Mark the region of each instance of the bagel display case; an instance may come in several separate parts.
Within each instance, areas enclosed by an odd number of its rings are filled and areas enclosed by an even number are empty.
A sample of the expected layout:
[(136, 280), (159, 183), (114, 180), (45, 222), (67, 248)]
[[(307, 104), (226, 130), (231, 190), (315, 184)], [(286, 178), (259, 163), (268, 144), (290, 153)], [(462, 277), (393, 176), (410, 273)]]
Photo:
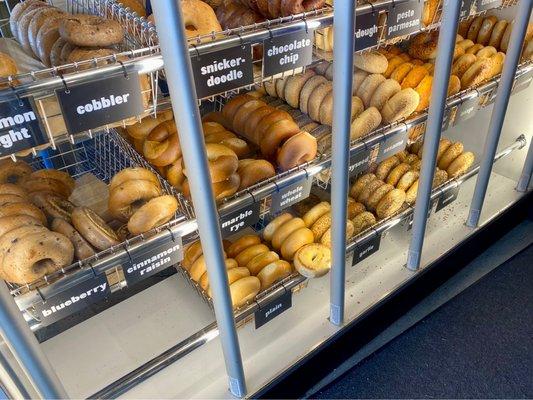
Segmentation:
[[(0, 156), (0, 246), (5, 253), (0, 270), (7, 287), (1, 291), (2, 385), (11, 397), (301, 397), (315, 382), (293, 384), (296, 369), (327, 350), (333, 342), (370, 315), (379, 316), (379, 307), (445, 264), (448, 255), (488, 229), (503, 216), (524, 211), (532, 165), (531, 124), (526, 114), (531, 100), (531, 0), (469, 1), (444, 6), (439, 0), (389, 0), (332, 4), (321, 1), (215, 1), (147, 2), (135, 0), (28, 0), (0, 2), (0, 97), (2, 130)], [(29, 249), (40, 237), (62, 241), (31, 259)], [(76, 361), (64, 356), (78, 353)]]

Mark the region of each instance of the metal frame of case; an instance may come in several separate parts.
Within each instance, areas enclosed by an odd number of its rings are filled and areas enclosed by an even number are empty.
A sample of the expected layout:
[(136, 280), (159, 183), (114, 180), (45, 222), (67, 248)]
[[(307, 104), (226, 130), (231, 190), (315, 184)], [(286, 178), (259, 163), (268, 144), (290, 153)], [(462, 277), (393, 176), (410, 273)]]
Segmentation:
[[(279, 184), (292, 183), (306, 176), (315, 176), (332, 166), (332, 200), (335, 210), (332, 229), (334, 266), (331, 275), (331, 323), (342, 325), (344, 300), (344, 256), (372, 236), (378, 235), (414, 215), (413, 246), (420, 249), (423, 244), (427, 209), (430, 202), (480, 172), (476, 191), (474, 213), (481, 208), (491, 166), (494, 161), (525, 145), (525, 140), (522, 136), (495, 157), (496, 147), (514, 79), (531, 71), (533, 66), (530, 62), (517, 69), (520, 50), (532, 4), (532, 0), (520, 0), (520, 8), (502, 78), (495, 79), (475, 89), (460, 93), (451, 99), (446, 99), (447, 82), (437, 80), (433, 88), (433, 101), (428, 113), (423, 113), (404, 121), (380, 128), (362, 140), (347, 146), (348, 140), (341, 133), (346, 130), (346, 107), (337, 107), (334, 118), (332, 150), (337, 156), (323, 155), (311, 162), (242, 193), (219, 206), (218, 213), (222, 214), (267, 197), (276, 191)], [(199, 228), (202, 241), (216, 251), (208, 267), (211, 282), (216, 282), (214, 304), (217, 321), (90, 397), (115, 397), (221, 334), (231, 390), (235, 396), (244, 396), (247, 388), (234, 325), (246, 320), (258, 307), (301, 285), (305, 279), (300, 276), (293, 276), (238, 312), (234, 320), (222, 261), (217, 211), (213, 203), (198, 194), (211, 193), (201, 141), (184, 138), (183, 143), (192, 151), (186, 162), (202, 172), (198, 181), (192, 184), (193, 202), (202, 218), (192, 219), (161, 230), (156, 235), (131, 245), (149, 246), (157, 242), (191, 234)], [(344, 203), (348, 180), (348, 157), (365, 148), (378, 144), (392, 135), (423, 123), (428, 119), (428, 139), (425, 150), (434, 157), (426, 157), (421, 170), (422, 184), (416, 205), (407, 207), (393, 218), (383, 221), (355, 238), (346, 246), (344, 222), (346, 211)], [(102, 0), (106, 6), (111, 3), (112, 10), (129, 21), (133, 20), (147, 30), (143, 40), (148, 40), (148, 47), (128, 51), (123, 54), (133, 58), (122, 65), (117, 63), (96, 69), (100, 60), (93, 60), (94, 68), (59, 77), (58, 70), (46, 70), (47, 78), (37, 79), (38, 74), (29, 74), (30, 81), (0, 92), (0, 101), (13, 97), (50, 93), (65, 85), (91, 81), (107, 74), (119, 72), (125, 67), (141, 74), (162, 71), (164, 58), (167, 72), (172, 71), (169, 75), (179, 76), (179, 80), (169, 79), (171, 94), (178, 86), (194, 88), (187, 55), (231, 46), (243, 42), (258, 43), (272, 35), (332, 25), (335, 12), (326, 9), (294, 17), (224, 32), (225, 38), (206, 43), (199, 38), (187, 49), (182, 29), (172, 29), (171, 35), (161, 43), (162, 55), (155, 41), (154, 27), (108, 0)], [(34, 303), (59, 292), (75, 280), (91, 279), (93, 271), (103, 272), (111, 268), (113, 262), (127, 253), (127, 249), (116, 249), (111, 254), (92, 263), (89, 271), (81, 269), (69, 275), (69, 280), (61, 280), (16, 297), (16, 307), (6, 286), (0, 285), (0, 326), (2, 335), (41, 396), (48, 398), (65, 397), (65, 391), (52, 371), (20, 312)], [(433, 171), (444, 111), (469, 99), (488, 94), (499, 85), (489, 136), (481, 165), (431, 191), (431, 178)], [(337, 4), (336, 12), (341, 11), (335, 33), (336, 43), (344, 43), (335, 47), (335, 76), (343, 76), (352, 69), (352, 41), (339, 38), (351, 37), (356, 21), (356, 14), (363, 11), (384, 9), (395, 2), (387, 0), (370, 5), (356, 6), (355, 1)], [(195, 98), (183, 99), (175, 95), (181, 107), (191, 111), (186, 118), (176, 118), (183, 131), (187, 130), (198, 133), (193, 137), (201, 137)], [(174, 27), (182, 27), (179, 9), (172, 5), (159, 3), (155, 8), (156, 17)], [(451, 34), (440, 42), (437, 69), (446, 77), (452, 49)], [(444, 18), (441, 26), (453, 32), (458, 20), (459, 6), (446, 3), (443, 9)], [(351, 93), (340, 79), (333, 79), (337, 104), (350, 106)], [(526, 190), (533, 166), (531, 144), (518, 189)], [(416, 256), (407, 267), (417, 268)], [(154, 110), (166, 100), (154, 102)], [(152, 99), (158, 100), (158, 92), (153, 92)], [(505, 1), (503, 6), (511, 5), (516, 1)], [(81, 65), (69, 65), (77, 70)], [(69, 138), (73, 144), (79, 138)], [(471, 225), (477, 224), (472, 216)]]

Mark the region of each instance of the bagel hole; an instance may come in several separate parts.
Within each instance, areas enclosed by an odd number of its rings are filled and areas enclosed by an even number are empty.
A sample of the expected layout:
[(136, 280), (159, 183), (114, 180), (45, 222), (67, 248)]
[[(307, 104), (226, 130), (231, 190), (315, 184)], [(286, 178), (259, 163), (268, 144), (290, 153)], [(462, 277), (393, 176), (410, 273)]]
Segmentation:
[(49, 258), (45, 258), (36, 262), (32, 265), (31, 269), (34, 274), (39, 275), (49, 273), (46, 271), (55, 270), (55, 267), (54, 269), (55, 264), (53, 260)]
[(197, 31), (197, 29), (194, 25), (190, 24), (187, 24), (185, 27), (186, 30), (189, 31)]

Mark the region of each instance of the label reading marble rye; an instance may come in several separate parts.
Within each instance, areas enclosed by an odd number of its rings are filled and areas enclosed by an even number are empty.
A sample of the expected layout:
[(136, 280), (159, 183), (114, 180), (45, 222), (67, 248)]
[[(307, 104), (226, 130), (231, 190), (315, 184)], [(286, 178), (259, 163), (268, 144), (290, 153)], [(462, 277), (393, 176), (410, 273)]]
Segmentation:
[(253, 83), (252, 54), (250, 44), (244, 44), (207, 53), (192, 56), (191, 60), (197, 94), (198, 98), (204, 98), (249, 85)]
[(254, 225), (258, 222), (260, 214), (260, 203), (255, 202), (250, 205), (243, 208), (220, 217), (220, 224), (222, 236), (226, 237), (236, 233), (243, 229)]
[(274, 37), (263, 41), (263, 77), (271, 76), (298, 68), (308, 66), (312, 61), (312, 57), (314, 30), (308, 30), (308, 32), (298, 32)]

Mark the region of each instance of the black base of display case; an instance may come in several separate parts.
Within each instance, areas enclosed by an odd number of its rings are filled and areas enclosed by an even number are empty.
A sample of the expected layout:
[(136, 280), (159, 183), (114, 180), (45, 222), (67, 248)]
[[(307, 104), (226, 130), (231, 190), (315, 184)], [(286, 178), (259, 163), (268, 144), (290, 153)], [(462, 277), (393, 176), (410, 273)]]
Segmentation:
[(315, 385), (366, 345), (411, 309), (430, 295), (438, 288), (464, 268), (473, 260), (525, 219), (533, 219), (533, 192), (529, 192), (517, 202), (499, 215), (481, 229), (443, 255), (436, 261), (427, 267), (413, 279), (386, 297), (358, 318), (345, 326), (342, 330), (284, 373), (250, 397), (274, 399), (281, 398), (302, 398)]

